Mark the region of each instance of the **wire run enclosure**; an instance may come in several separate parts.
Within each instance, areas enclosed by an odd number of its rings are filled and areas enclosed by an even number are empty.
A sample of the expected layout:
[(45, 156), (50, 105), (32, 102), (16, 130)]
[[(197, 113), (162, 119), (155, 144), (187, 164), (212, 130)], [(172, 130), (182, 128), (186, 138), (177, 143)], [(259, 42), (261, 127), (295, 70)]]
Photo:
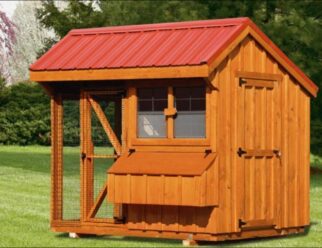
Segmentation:
[[(93, 29), (73, 30), (63, 39), (30, 67), (30, 79), (40, 83), (51, 97), (52, 158), (51, 163), (51, 229), (56, 232), (69, 232), (84, 234), (159, 237), (197, 241), (202, 240), (215, 241), (286, 235), (301, 232), (310, 225), (309, 202), (310, 173), (309, 168), (310, 146), (310, 97), (317, 95), (318, 87), (302, 72), (247, 18), (229, 19), (129, 26)], [(79, 148), (70, 148), (65, 144), (73, 145)]]

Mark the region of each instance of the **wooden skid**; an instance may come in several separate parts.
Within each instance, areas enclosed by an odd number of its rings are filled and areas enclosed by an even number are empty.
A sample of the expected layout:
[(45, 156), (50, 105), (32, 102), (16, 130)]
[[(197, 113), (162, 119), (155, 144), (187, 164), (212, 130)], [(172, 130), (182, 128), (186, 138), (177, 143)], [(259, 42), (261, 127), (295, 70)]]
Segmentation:
[(126, 236), (132, 236), (152, 238), (161, 238), (174, 239), (202, 241), (216, 241), (235, 240), (239, 240), (252, 238), (257, 237), (272, 237), (290, 235), (288, 234), (302, 233), (305, 231), (305, 227), (300, 227), (280, 229), (269, 228), (265, 229), (251, 230), (245, 230), (241, 232), (236, 233), (220, 234), (203, 234), (205, 233), (192, 234), (185, 232), (178, 232), (162, 231), (162, 232), (150, 230), (146, 231), (134, 230), (130, 230), (126, 228), (126, 225), (118, 224), (107, 224), (103, 226), (96, 225), (96, 226), (84, 224), (83, 225), (73, 226), (52, 226), (52, 231), (57, 232), (73, 232), (79, 234), (90, 234), (103, 235)]

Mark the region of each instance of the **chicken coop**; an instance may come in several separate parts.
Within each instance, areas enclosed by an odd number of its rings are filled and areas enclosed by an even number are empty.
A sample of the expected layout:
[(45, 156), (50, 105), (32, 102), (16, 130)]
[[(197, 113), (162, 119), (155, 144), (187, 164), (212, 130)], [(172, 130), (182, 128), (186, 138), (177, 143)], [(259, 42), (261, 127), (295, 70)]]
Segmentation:
[[(250, 19), (246, 18), (225, 19), (82, 29), (72, 30), (30, 67), (30, 79), (39, 83), (51, 97), (51, 229), (56, 232), (84, 234), (153, 237), (198, 241), (219, 241), (284, 235), (303, 232), (310, 224), (309, 205), (310, 171), (310, 98), (317, 95), (318, 88)], [(79, 141), (79, 150), (72, 161), (65, 156), (68, 149), (64, 145), (65, 123), (72, 111), (65, 110), (71, 102), (76, 106), (75, 136)], [(97, 142), (97, 127), (103, 130), (103, 140), (113, 148), (101, 147)]]

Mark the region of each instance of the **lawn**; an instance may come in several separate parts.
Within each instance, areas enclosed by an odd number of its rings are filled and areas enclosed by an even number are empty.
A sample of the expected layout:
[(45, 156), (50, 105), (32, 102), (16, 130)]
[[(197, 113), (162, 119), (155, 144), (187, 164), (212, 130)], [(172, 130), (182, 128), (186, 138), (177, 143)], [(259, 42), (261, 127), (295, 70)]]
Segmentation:
[[(28, 147), (4, 146), (0, 146), (0, 247), (25, 246), (76, 247), (170, 247), (181, 246), (181, 242), (173, 240), (146, 239), (119, 237), (95, 237), (79, 239), (69, 239), (66, 234), (59, 234), (51, 232), (49, 226), (49, 204), (50, 182), (50, 148), (33, 146)], [(247, 241), (229, 242), (219, 244), (224, 246), (287, 247), (303, 246), (310, 247), (317, 247), (322, 245), (322, 174), (314, 173), (311, 177), (311, 226), (306, 234), (279, 238), (260, 239)], [(66, 154), (64, 158), (66, 163), (78, 165), (79, 159), (79, 154), (77, 148), (66, 148)], [(315, 167), (320, 167), (322, 159), (315, 157), (311, 160)], [(73, 170), (67, 167), (67, 172), (72, 178)]]

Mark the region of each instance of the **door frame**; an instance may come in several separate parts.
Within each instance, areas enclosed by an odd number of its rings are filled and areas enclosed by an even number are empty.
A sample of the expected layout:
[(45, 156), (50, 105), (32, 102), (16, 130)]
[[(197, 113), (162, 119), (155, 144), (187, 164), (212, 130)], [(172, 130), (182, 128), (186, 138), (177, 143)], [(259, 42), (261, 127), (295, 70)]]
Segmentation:
[[(237, 201), (236, 205), (237, 209), (237, 229), (240, 231), (250, 229), (255, 229), (275, 226), (276, 229), (279, 229), (281, 225), (280, 220), (280, 216), (281, 204), (275, 204), (274, 208), (274, 220), (257, 220), (245, 222), (245, 204), (246, 198), (245, 187), (245, 154), (239, 155), (237, 153), (238, 149), (245, 147), (245, 106), (245, 99), (246, 87), (265, 87), (273, 89), (273, 103), (276, 108), (274, 112), (278, 121), (275, 127), (281, 130), (282, 125), (281, 113), (282, 109), (281, 104), (281, 89), (282, 75), (278, 74), (274, 74), (253, 72), (245, 72), (237, 71), (235, 75), (235, 79), (237, 83), (237, 107), (237, 122), (239, 126), (237, 133), (238, 146), (235, 148), (236, 150), (235, 156), (237, 156), (238, 166), (237, 170), (238, 175), (241, 175), (237, 183), (238, 188), (236, 192), (237, 196)], [(259, 152), (255, 150), (246, 150), (242, 152), (248, 153), (248, 156), (266, 156), (271, 157), (276, 156), (278, 159), (272, 158), (277, 161), (274, 163), (274, 179), (275, 201), (281, 203), (281, 196), (278, 192), (280, 189), (280, 185), (282, 177), (280, 172), (281, 172), (282, 161), (281, 156), (282, 142), (281, 137), (282, 139), (281, 131), (276, 134), (276, 141), (279, 147), (276, 147), (276, 151), (270, 150), (263, 150)], [(273, 132), (277, 132), (275, 128)]]
[[(115, 105), (123, 110), (123, 109), (119, 103), (122, 102), (123, 94), (124, 90), (118, 89), (113, 89), (109, 90), (102, 90), (98, 91), (82, 90), (80, 94), (80, 126), (81, 148), (81, 217), (81, 221), (112, 223), (116, 223), (123, 219), (123, 212), (121, 206), (114, 206), (113, 218), (100, 219), (94, 218), (106, 198), (108, 192), (107, 185), (107, 180), (95, 200), (94, 198), (94, 162), (93, 164), (94, 159), (109, 158), (117, 159), (122, 154), (122, 146), (117, 136), (111, 126), (104, 112), (97, 101), (95, 100), (93, 96), (103, 95), (110, 96), (112, 101), (115, 101)], [(91, 120), (91, 109), (93, 109), (95, 113), (114, 149), (114, 154), (100, 155), (94, 154), (94, 146), (92, 141)], [(119, 125), (123, 122), (119, 119)], [(117, 116), (121, 118), (122, 113)]]

